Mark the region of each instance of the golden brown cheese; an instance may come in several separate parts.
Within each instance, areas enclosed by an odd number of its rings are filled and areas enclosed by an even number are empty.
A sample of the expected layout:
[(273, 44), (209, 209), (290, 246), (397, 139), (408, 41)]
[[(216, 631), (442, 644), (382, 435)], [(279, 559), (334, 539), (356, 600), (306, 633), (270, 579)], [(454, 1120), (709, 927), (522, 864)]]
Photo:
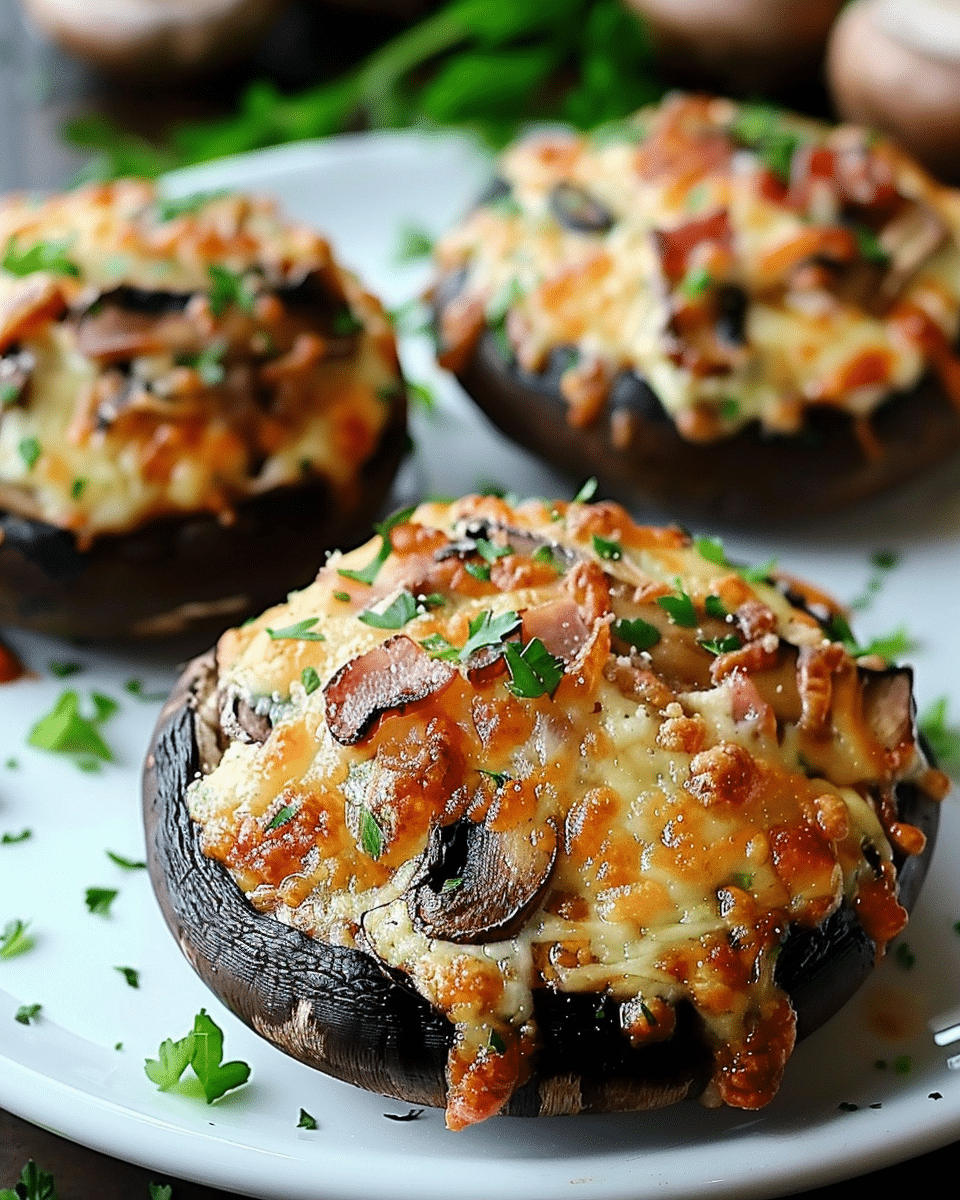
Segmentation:
[[(890, 838), (909, 853), (920, 852), (923, 835), (896, 822), (888, 797), (898, 780), (930, 778), (915, 742), (907, 677), (862, 667), (776, 584), (730, 566), (716, 543), (694, 543), (680, 530), (639, 527), (615, 504), (528, 502), (514, 509), (498, 499), (471, 497), (450, 505), (424, 504), (383, 525), (380, 539), (327, 563), (313, 585), (221, 640), (212, 715), (230, 741), (216, 767), (189, 787), (189, 812), (202, 825), (204, 852), (224, 862), (255, 908), (330, 944), (362, 947), (401, 972), (457, 1027), (448, 1065), (447, 1124), (456, 1129), (496, 1113), (527, 1075), (538, 1042), (532, 995), (539, 987), (598, 994), (620, 1003), (624, 1036), (636, 1045), (670, 1036), (677, 1004), (689, 1002), (700, 1018), (716, 1062), (709, 1098), (750, 1109), (772, 1098), (794, 1041), (794, 1011), (773, 978), (777, 954), (791, 924), (817, 925), (846, 900), (881, 949), (906, 921), (896, 893)], [(891, 680), (895, 700), (884, 715), (873, 688)]]
[(103, 533), (129, 530), (156, 516), (187, 511), (229, 512), (244, 497), (321, 476), (336, 490), (348, 487), (376, 446), (390, 414), (389, 396), (401, 386), (391, 327), (379, 303), (333, 260), (328, 243), (314, 231), (285, 219), (272, 202), (227, 192), (165, 200), (148, 181), (125, 180), (82, 188), (42, 202), (13, 198), (0, 205), (0, 497), (4, 508), (72, 530), (82, 542)]
[(455, 295), (440, 302), (441, 362), (459, 370), (484, 328), (493, 328), (523, 370), (542, 372), (559, 350), (569, 357), (560, 382), (571, 424), (582, 427), (598, 419), (618, 373), (629, 370), (645, 380), (686, 439), (703, 443), (729, 436), (753, 420), (774, 433), (796, 433), (811, 405), (837, 407), (861, 422), (892, 392), (910, 389), (929, 368), (938, 372), (949, 395), (960, 404), (956, 359), (950, 349), (960, 326), (960, 207), (957, 193), (938, 185), (890, 142), (853, 127), (833, 127), (726, 100), (676, 94), (623, 124), (591, 135), (560, 132), (535, 133), (509, 148), (499, 163), (499, 191), (439, 243), (436, 260), (445, 279), (461, 279)]

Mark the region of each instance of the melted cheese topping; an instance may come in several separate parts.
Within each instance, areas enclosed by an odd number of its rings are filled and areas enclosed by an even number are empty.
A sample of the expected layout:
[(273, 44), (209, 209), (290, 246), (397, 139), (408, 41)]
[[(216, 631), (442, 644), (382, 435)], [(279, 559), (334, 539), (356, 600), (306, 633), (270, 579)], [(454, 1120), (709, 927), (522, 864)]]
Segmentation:
[(41, 203), (12, 199), (0, 206), (0, 502), (6, 508), (74, 531), (82, 542), (102, 533), (123, 532), (163, 514), (196, 511), (228, 513), (245, 496), (323, 476), (336, 491), (350, 487), (360, 466), (371, 456), (391, 415), (391, 398), (403, 392), (392, 331), (380, 303), (334, 262), (328, 243), (311, 230), (286, 220), (269, 201), (228, 193), (194, 197), (183, 203), (164, 201), (147, 181), (128, 180), (80, 189)]
[(913, 387), (930, 366), (939, 371), (949, 393), (960, 403), (946, 360), (960, 324), (960, 210), (958, 194), (938, 185), (890, 143), (853, 127), (836, 128), (712, 98), (674, 96), (613, 130), (586, 137), (560, 131), (534, 135), (510, 147), (500, 161), (501, 193), (479, 207), (438, 245), (437, 262), (447, 279), (463, 278), (455, 293), (441, 303), (442, 362), (459, 370), (484, 327), (498, 329), (501, 344), (525, 371), (542, 372), (558, 349), (570, 355), (560, 383), (574, 426), (598, 420), (617, 374), (630, 370), (645, 380), (686, 439), (707, 442), (731, 435), (753, 420), (774, 433), (796, 433), (810, 406), (830, 405), (861, 419), (892, 393)]
[(806, 610), (794, 607), (769, 580), (757, 583), (703, 555), (680, 530), (638, 527), (619, 506), (529, 502), (514, 510), (498, 499), (472, 497), (450, 506), (425, 503), (376, 542), (329, 561), (313, 585), (220, 641), (218, 690), (207, 702), (227, 741), (221, 760), (188, 789), (189, 812), (202, 826), (204, 852), (224, 862), (255, 908), (328, 943), (367, 949), (410, 980), (457, 1028), (448, 1066), (447, 1124), (456, 1129), (497, 1112), (531, 1070), (538, 1044), (533, 994), (542, 988), (591, 993), (613, 1004), (624, 1036), (637, 1046), (672, 1035), (677, 1004), (693, 1005), (714, 1056), (712, 1098), (751, 1109), (771, 1099), (793, 1044), (794, 1011), (773, 978), (777, 954), (791, 924), (816, 925), (846, 901), (880, 947), (903, 926), (890, 843), (917, 853), (924, 839), (880, 801), (899, 779), (931, 777), (916, 748), (907, 683), (892, 719), (878, 720), (869, 688), (888, 676), (861, 668)]

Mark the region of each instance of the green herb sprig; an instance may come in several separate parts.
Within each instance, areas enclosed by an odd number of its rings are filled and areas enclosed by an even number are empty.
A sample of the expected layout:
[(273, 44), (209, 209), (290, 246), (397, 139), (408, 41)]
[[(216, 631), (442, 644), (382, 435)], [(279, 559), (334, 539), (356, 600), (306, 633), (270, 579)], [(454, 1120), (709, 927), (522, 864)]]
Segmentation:
[(177, 1041), (168, 1038), (160, 1045), (157, 1059), (146, 1059), (144, 1069), (147, 1076), (162, 1091), (168, 1090), (179, 1082), (189, 1065), (199, 1080), (207, 1103), (211, 1104), (226, 1093), (246, 1083), (250, 1075), (250, 1066), (242, 1061), (223, 1062), (223, 1032), (202, 1008), (195, 1018), (192, 1031)]

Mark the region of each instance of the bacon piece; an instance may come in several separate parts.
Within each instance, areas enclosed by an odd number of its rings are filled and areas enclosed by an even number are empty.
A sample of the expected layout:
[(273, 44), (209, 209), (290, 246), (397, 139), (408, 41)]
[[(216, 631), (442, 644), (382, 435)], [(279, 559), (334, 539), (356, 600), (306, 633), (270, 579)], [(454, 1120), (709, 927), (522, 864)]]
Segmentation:
[(569, 664), (575, 661), (582, 651), (592, 632), (591, 627), (582, 617), (579, 607), (572, 598), (562, 597), (554, 601), (525, 611), (523, 615), (523, 638), (525, 643), (534, 637), (539, 638), (549, 652)]
[(757, 599), (749, 599), (743, 603), (736, 609), (735, 616), (738, 626), (747, 642), (754, 642), (766, 634), (777, 633), (777, 618), (770, 608)]
[(697, 246), (706, 243), (729, 251), (732, 241), (732, 231), (726, 209), (721, 209), (705, 217), (692, 220), (670, 229), (655, 229), (651, 236), (665, 278), (672, 284), (679, 283), (686, 274), (692, 252)]
[(718, 655), (710, 665), (710, 675), (713, 682), (717, 684), (734, 671), (756, 672), (772, 669), (778, 664), (780, 653), (780, 645), (776, 635), (766, 634), (761, 640), (751, 642), (741, 648)]
[(27, 279), (24, 284), (17, 288), (0, 308), (0, 354), (4, 353), (10, 346), (37, 329), (46, 322), (55, 320), (65, 312), (67, 305), (60, 285), (44, 274), (38, 274)]
[(833, 696), (833, 675), (850, 660), (843, 646), (838, 643), (832, 643), (826, 646), (814, 647), (803, 646), (800, 650), (797, 665), (797, 685), (801, 700), (802, 711), (799, 727), (805, 731), (815, 733), (824, 732), (830, 713)]
[(377, 718), (388, 712), (425, 699), (448, 686), (458, 673), (451, 664), (432, 658), (407, 636), (398, 635), (344, 665), (330, 680), (324, 690), (327, 723), (333, 737), (342, 745), (355, 745), (368, 733)]
[(717, 804), (735, 804), (746, 800), (755, 783), (757, 772), (756, 764), (747, 750), (735, 743), (723, 742), (695, 755), (690, 765), (690, 778), (684, 786), (707, 807)]

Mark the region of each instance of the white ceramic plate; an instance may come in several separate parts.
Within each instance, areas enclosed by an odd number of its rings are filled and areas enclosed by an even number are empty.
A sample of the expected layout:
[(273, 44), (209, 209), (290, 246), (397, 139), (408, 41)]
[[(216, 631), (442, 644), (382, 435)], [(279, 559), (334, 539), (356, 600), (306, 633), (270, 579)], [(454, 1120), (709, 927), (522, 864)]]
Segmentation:
[[(142, 857), (138, 769), (160, 704), (137, 700), (122, 685), (136, 677), (150, 690), (169, 688), (175, 664), (85, 650), (12, 632), (9, 637), (38, 677), (0, 688), (0, 833), (32, 828), (30, 840), (0, 847), (0, 928), (12, 918), (30, 919), (35, 949), (0, 963), (0, 1105), (82, 1143), (162, 1171), (259, 1197), (281, 1200), (486, 1200), (500, 1193), (521, 1200), (570, 1196), (582, 1200), (772, 1196), (867, 1170), (960, 1138), (960, 1071), (949, 1069), (950, 1047), (936, 1047), (928, 1023), (960, 1004), (960, 798), (948, 797), (934, 866), (905, 940), (916, 963), (908, 970), (892, 954), (863, 992), (832, 1022), (797, 1049), (779, 1097), (762, 1113), (707, 1112), (692, 1104), (654, 1114), (528, 1121), (500, 1118), (456, 1135), (445, 1132), (439, 1111), (405, 1124), (383, 1118), (406, 1108), (323, 1077), (282, 1055), (232, 1018), (194, 976), (163, 924), (144, 871), (122, 871), (104, 851)], [(329, 232), (342, 255), (393, 306), (425, 283), (424, 267), (398, 267), (393, 259), (400, 226), (409, 221), (438, 232), (464, 209), (487, 172), (482, 154), (461, 140), (403, 134), (349, 138), (270, 151), (185, 172), (170, 183), (179, 192), (222, 187), (250, 188), (277, 196), (295, 213)], [(820, 529), (776, 537), (726, 537), (730, 551), (754, 562), (776, 555), (784, 568), (809, 576), (848, 600), (864, 591), (876, 550), (894, 550), (900, 558), (856, 626), (864, 639), (904, 624), (915, 638), (920, 707), (949, 694), (954, 718), (960, 715), (960, 472), (954, 468)], [(414, 419), (418, 453), (399, 488), (398, 500), (427, 492), (455, 495), (493, 481), (523, 494), (571, 495), (571, 487), (495, 434), (432, 364), (425, 338), (412, 338), (403, 347), (408, 374), (437, 388), (439, 410)], [(67, 658), (84, 666), (68, 683), (85, 695), (97, 689), (122, 702), (105, 731), (119, 759), (95, 775), (26, 744), (28, 730), (64, 687), (46, 665)], [(209, 1107), (195, 1096), (157, 1092), (142, 1070), (165, 1037), (183, 1037), (204, 1005), (226, 1032), (226, 1055), (252, 1064), (252, 1082)], [(88, 914), (83, 895), (90, 886), (119, 889), (109, 917)], [(19, 1005), (41, 1002), (42, 1018), (25, 1027), (12, 1019)], [(301, 1106), (318, 1120), (315, 1132), (296, 1128)], [(139, 969), (140, 988), (130, 988), (116, 966)]]

